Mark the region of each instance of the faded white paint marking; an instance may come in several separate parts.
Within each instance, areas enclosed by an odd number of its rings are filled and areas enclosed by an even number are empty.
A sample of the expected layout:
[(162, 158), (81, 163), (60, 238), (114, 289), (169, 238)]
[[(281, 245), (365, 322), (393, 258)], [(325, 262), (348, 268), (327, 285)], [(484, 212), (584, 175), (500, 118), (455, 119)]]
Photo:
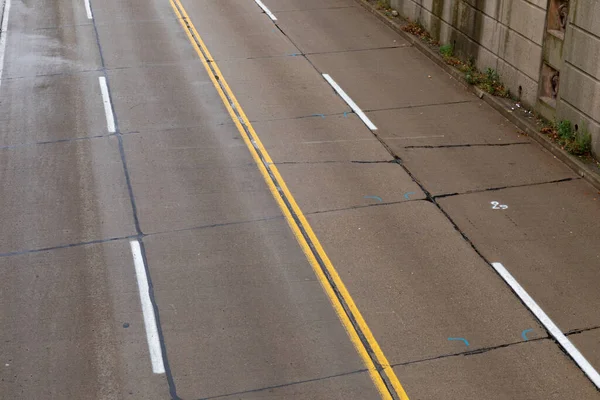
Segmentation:
[(273, 13), (263, 4), (261, 0), (254, 0), (259, 7), (274, 21), (278, 20), (277, 19)]
[(377, 128), (364, 113), (358, 106), (328, 74), (323, 74), (323, 76), (327, 81), (334, 89), (350, 107), (370, 130), (373, 131), (377, 130)]
[(492, 209), (499, 210), (497, 209), (505, 210), (503, 209), (508, 209), (508, 206), (500, 203), (496, 201), (493, 201), (489, 203), (492, 205)]
[(136, 275), (140, 297), (147, 339), (153, 372), (156, 374), (164, 374), (165, 370), (162, 352), (160, 344), (156, 319), (153, 306), (150, 297), (148, 279), (144, 262), (141, 251), (140, 244), (137, 240), (132, 240), (130, 243), (133, 257)]
[(600, 376), (598, 373), (579, 351), (554, 323), (549, 317), (528, 294), (524, 289), (514, 278), (502, 264), (497, 262), (492, 264), (493, 267), (508, 284), (519, 297), (550, 333), (560, 345), (571, 357), (594, 384), (600, 390)]
[(114, 133), (116, 131), (113, 111), (107, 84), (105, 77), (99, 77), (99, 81), (102, 95), (107, 124), (107, 128), (110, 133)]
[(93, 19), (93, 16), (90, 3), (90, 0), (84, 0), (85, 7), (88, 20), (89, 19)]
[(1, 87), (4, 65), (4, 59), (7, 39), (8, 31), (8, 23), (9, 15), (11, 4), (11, 0), (6, 0), (5, 3), (2, 15), (2, 21), (0, 27), (0, 85)]

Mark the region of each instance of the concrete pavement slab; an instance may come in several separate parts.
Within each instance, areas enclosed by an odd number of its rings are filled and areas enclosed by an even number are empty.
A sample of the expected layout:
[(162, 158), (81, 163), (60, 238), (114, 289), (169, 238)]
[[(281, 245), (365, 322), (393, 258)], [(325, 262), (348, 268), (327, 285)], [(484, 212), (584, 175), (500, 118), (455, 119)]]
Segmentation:
[(235, 139), (231, 136), (237, 129), (231, 125), (223, 125), (218, 127), (175, 130), (164, 133), (159, 131), (127, 135), (123, 139), (134, 193), (137, 203), (141, 227), (144, 233), (161, 232), (210, 225), (279, 217), (281, 213), (242, 139)]
[(568, 338), (592, 365), (597, 371), (600, 370), (600, 332), (597, 328), (591, 330), (569, 335)]
[(113, 70), (108, 72), (111, 88), (113, 104), (121, 132), (160, 130), (198, 126), (202, 124), (206, 126), (215, 126), (219, 124), (230, 124), (231, 120), (204, 68), (199, 61), (184, 64)]
[(3, 289), (0, 293), (0, 317), (4, 323), (0, 335), (0, 392), (3, 398), (25, 399), (116, 398), (165, 399), (168, 395), (168, 387), (165, 377), (152, 373), (132, 257), (127, 241), (81, 246), (0, 258), (0, 279), (3, 283)]
[(277, 166), (287, 185), (303, 212), (307, 213), (320, 212), (331, 210), (405, 201), (425, 198), (424, 194), (419, 187), (397, 163), (351, 163), (343, 162), (339, 163), (282, 164)]
[(291, 119), (253, 122), (253, 126), (271, 157), (275, 163), (288, 162), (356, 161), (385, 161), (391, 159), (391, 155), (364, 125), (355, 114), (351, 113), (346, 115), (319, 116)]
[(518, 134), (518, 129), (487, 104), (480, 102), (463, 102), (459, 103), (376, 111), (367, 113), (368, 118), (378, 127), (377, 135), (399, 155), (406, 146), (438, 146), (459, 145), (520, 143), (529, 141), (525, 136)]
[(318, 68), (320, 72), (329, 74), (354, 101), (365, 111), (437, 104), (464, 101), (473, 101), (477, 98), (450, 77), (445, 72), (419, 51), (412, 47), (397, 48), (310, 55), (309, 59)]
[(221, 19), (226, 18), (234, 14), (254, 14), (259, 15), (263, 13), (263, 11), (254, 1), (242, 0), (221, 0), (217, 1), (211, 0), (180, 0), (195, 24), (196, 18), (201, 18), (205, 16), (210, 16)]
[(3, 74), (3, 79), (21, 77), (32, 77), (38, 75), (46, 75), (65, 74), (86, 71), (96, 71), (102, 67), (93, 25), (72, 25), (55, 28), (37, 29), (27, 32), (22, 32), (17, 28), (11, 31), (8, 37)]
[(197, 30), (210, 51), (213, 58), (218, 61), (226, 59), (245, 58), (253, 58), (287, 56), (300, 53), (287, 37), (275, 28), (271, 20), (266, 14), (254, 13), (234, 13), (215, 18), (215, 15), (198, 12), (193, 15), (192, 19)]
[[(323, 378), (362, 370), (364, 367), (285, 220), (274, 220), (156, 235), (145, 238), (149, 267), (161, 316), (172, 373), (181, 398), (205, 398)], [(363, 380), (361, 387), (363, 393), (377, 393), (371, 381)]]
[(130, 21), (147, 21), (167, 19), (176, 19), (176, 15), (168, 1), (156, 0), (130, 0), (126, 1), (116, 0), (91, 0), (94, 19), (98, 25), (102, 25), (106, 23)]
[(476, 147), (403, 149), (399, 155), (402, 159), (404, 164), (433, 196), (439, 195), (483, 190), (510, 186), (534, 184), (577, 177), (574, 172), (535, 143), (519, 145), (503, 146), (488, 146)]
[(357, 5), (356, 0), (264, 0), (263, 2), (272, 12), (285, 11), (298, 11), (320, 9), (350, 7), (356, 7)]
[[(409, 362), (518, 342), (524, 329), (534, 329), (529, 339), (546, 336), (545, 332), (502, 280), (471, 248), (442, 213), (428, 201), (413, 201), (404, 203), (309, 215), (308, 220), (388, 359), (392, 364)], [(465, 338), (470, 346), (459, 340), (448, 340), (448, 338)]]
[(520, 344), (467, 356), (450, 357), (403, 366), (398, 366), (394, 368), (411, 399), (428, 400), (446, 399), (451, 400), (475, 399), (498, 400), (517, 399), (540, 400), (581, 399), (591, 400), (600, 398), (600, 394), (586, 377), (566, 355), (550, 339)]
[(286, 119), (316, 115), (339, 114), (352, 111), (326, 82), (307, 60), (302, 57), (284, 57), (277, 58), (242, 60), (229, 60), (218, 63), (222, 73), (240, 102), (250, 120), (261, 120)]
[[(553, 184), (507, 189), (439, 199), (439, 203), (483, 255), (492, 262), (501, 262), (563, 331), (591, 328), (600, 325), (598, 310), (600, 306), (600, 295), (598, 291), (600, 255), (597, 244), (600, 231), (597, 222), (600, 217), (600, 194), (588, 183), (578, 180)], [(503, 209), (493, 209), (492, 201), (509, 208)]]
[(300, 50), (305, 54), (316, 53), (335, 52), (389, 47), (408, 46), (408, 42), (390, 28), (383, 24), (374, 16), (362, 8), (351, 6), (353, 7), (309, 9), (303, 11), (291, 11), (279, 13), (277, 17), (277, 24)]
[(83, 1), (61, 0), (36, 0), (35, 4), (25, 1), (12, 1), (8, 28), (9, 32), (18, 31), (28, 32), (39, 29), (56, 28), (61, 26), (92, 25), (88, 19)]
[(79, 138), (108, 134), (97, 72), (93, 72), (64, 76), (52, 76), (18, 79), (7, 79), (2, 81), (2, 97), (0, 101), (0, 146), (4, 146)]
[(191, 62), (197, 61), (198, 57), (189, 42), (185, 33), (180, 27), (180, 23), (175, 19), (164, 19), (156, 21), (130, 21), (98, 25), (98, 32), (104, 55), (105, 67), (110, 68), (137, 67), (146, 65), (176, 63)]
[(0, 193), (0, 219), (4, 228), (0, 232), (0, 253), (44, 248), (74, 243), (119, 237), (135, 234), (130, 201), (116, 138), (115, 137), (51, 144), (0, 149), (0, 179), (3, 183), (3, 189)]

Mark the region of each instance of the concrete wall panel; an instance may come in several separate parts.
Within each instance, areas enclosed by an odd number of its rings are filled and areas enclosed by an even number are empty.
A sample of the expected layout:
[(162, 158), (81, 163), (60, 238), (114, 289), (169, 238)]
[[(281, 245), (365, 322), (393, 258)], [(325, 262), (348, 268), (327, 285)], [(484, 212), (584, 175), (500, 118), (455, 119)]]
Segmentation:
[(566, 34), (569, 39), (568, 45), (565, 49), (566, 53), (566, 59), (578, 68), (586, 72), (598, 80), (600, 80), (600, 39), (592, 35), (585, 31), (578, 29), (577, 27), (569, 26), (569, 32)]
[(524, 0), (506, 0), (503, 8), (501, 22), (512, 30), (520, 34), (525, 38), (541, 46), (543, 38), (546, 14), (545, 11)]
[(497, 70), (501, 77), (504, 84), (510, 90), (511, 94), (518, 95), (520, 85), (522, 93), (521, 96), (521, 101), (527, 105), (534, 105), (537, 99), (538, 83), (508, 63), (499, 58), (498, 62), (498, 66)]
[(538, 79), (542, 57), (542, 47), (524, 38), (512, 30), (508, 30), (504, 41), (500, 43), (499, 55), (507, 62), (517, 68), (532, 79), (537, 81)]
[(574, 6), (576, 7), (571, 7), (570, 16), (570, 21), (576, 25), (596, 36), (600, 37), (600, 1), (596, 0), (576, 0)]
[(571, 64), (565, 63), (564, 71), (561, 72), (560, 89), (560, 97), (595, 120), (600, 122), (600, 81), (596, 80), (588, 75), (572, 66)]

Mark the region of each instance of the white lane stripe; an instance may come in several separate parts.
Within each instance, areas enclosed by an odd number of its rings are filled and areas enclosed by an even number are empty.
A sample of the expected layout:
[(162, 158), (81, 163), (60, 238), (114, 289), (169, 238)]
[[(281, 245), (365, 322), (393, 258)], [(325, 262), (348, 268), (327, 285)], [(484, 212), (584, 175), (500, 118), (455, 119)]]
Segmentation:
[(84, 0), (85, 7), (88, 20), (89, 19), (93, 19), (92, 11), (91, 9), (90, 0)]
[(277, 19), (273, 13), (263, 4), (261, 0), (254, 0), (261, 9), (274, 21), (278, 20)]
[(116, 129), (115, 128), (115, 124), (113, 111), (108, 89), (107, 83), (105, 77), (99, 77), (99, 81), (102, 95), (107, 124), (107, 128), (110, 133), (115, 133)]
[(371, 131), (377, 130), (377, 128), (364, 113), (357, 105), (343, 90), (331, 77), (331, 76), (327, 74), (323, 74), (323, 76), (327, 81), (342, 98), (351, 108)]
[(134, 262), (142, 309), (150, 356), (152, 365), (152, 369), (155, 374), (161, 374), (165, 373), (162, 351), (160, 344), (156, 320), (153, 306), (150, 299), (148, 280), (139, 242), (133, 239), (130, 243)]
[(538, 305), (506, 269), (501, 263), (492, 263), (493, 267), (509, 285), (545, 327), (561, 346), (572, 358), (594, 384), (600, 390), (600, 375), (572, 343), (562, 332), (542, 309)]
[(6, 0), (5, 2), (4, 9), (2, 15), (2, 21), (0, 27), (0, 85), (1, 87), (4, 65), (4, 58), (6, 46), (8, 30), (8, 21), (11, 4), (11, 0)]

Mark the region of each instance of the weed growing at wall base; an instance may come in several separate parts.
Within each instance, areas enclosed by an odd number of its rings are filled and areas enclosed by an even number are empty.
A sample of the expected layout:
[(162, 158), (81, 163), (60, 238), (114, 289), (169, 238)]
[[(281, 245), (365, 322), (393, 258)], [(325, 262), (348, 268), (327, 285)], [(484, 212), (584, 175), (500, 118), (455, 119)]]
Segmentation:
[(574, 128), (572, 122), (564, 119), (549, 126), (542, 128), (541, 132), (546, 135), (561, 146), (565, 150), (574, 155), (581, 156), (585, 156), (590, 155), (591, 149), (591, 134), (584, 128), (580, 130)]
[(440, 45), (425, 29), (422, 25), (416, 22), (411, 22), (401, 28), (405, 31), (416, 36), (433, 47), (439, 46), (438, 50), (443, 59), (447, 64), (457, 68), (464, 73), (465, 80), (468, 84), (477, 86), (489, 93), (496, 96), (505, 97), (509, 97), (509, 92), (501, 82), (499, 74), (493, 68), (487, 68), (485, 72), (481, 72), (475, 67), (474, 60), (470, 59), (466, 63), (454, 55), (455, 51), (453, 44)]
[(450, 44), (445, 44), (447, 45), (442, 45), (439, 50), (441, 55), (446, 59), (447, 58), (453, 57), (454, 53), (454, 47)]

